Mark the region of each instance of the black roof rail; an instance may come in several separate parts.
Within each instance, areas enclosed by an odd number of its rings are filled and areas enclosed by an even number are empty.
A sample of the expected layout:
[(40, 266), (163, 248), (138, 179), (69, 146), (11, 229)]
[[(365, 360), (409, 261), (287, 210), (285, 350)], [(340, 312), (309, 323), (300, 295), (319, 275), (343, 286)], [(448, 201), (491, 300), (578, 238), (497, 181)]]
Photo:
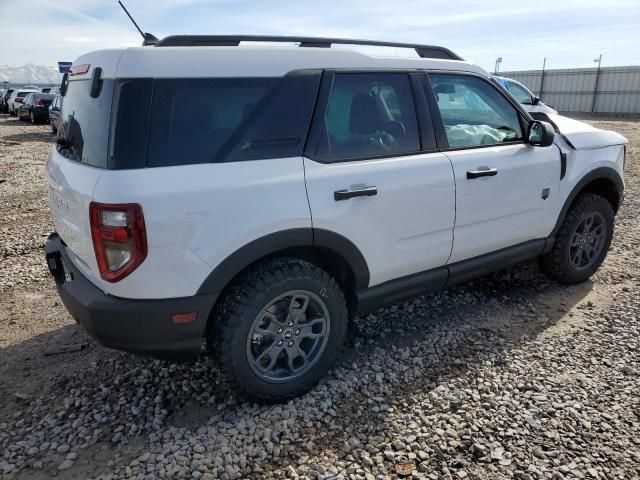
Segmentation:
[(231, 35), (172, 35), (164, 38), (157, 43), (156, 47), (171, 46), (238, 46), (242, 41), (257, 42), (276, 42), (299, 43), (301, 47), (311, 47), (330, 48), (333, 44), (376, 46), (414, 49), (420, 57), (453, 60), (464, 60), (448, 49), (443, 47), (417, 44), (337, 38), (284, 36)]

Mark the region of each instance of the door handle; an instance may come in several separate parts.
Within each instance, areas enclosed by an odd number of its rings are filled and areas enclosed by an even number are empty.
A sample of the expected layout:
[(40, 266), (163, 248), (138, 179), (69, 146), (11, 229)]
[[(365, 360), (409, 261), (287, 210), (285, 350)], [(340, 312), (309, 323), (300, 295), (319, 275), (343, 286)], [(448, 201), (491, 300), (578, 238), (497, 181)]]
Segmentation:
[(493, 176), (497, 175), (498, 171), (497, 168), (480, 167), (479, 169), (467, 171), (466, 175), (467, 179), (473, 179), (481, 177)]
[(346, 200), (353, 197), (364, 196), (373, 196), (377, 195), (377, 186), (368, 186), (363, 188), (340, 190), (334, 191), (334, 200), (337, 201)]

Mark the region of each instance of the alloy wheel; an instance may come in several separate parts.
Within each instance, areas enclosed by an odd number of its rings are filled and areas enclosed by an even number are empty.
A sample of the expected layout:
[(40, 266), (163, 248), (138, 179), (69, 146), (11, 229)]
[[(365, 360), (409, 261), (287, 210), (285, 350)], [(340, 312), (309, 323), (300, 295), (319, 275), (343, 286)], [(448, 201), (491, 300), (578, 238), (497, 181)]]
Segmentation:
[(593, 212), (586, 215), (578, 224), (571, 237), (569, 247), (569, 255), (571, 264), (575, 269), (580, 270), (588, 268), (596, 261), (602, 251), (606, 237), (606, 223), (603, 216), (599, 213)]
[(311, 292), (303, 290), (296, 290), (284, 293), (271, 300), (259, 313), (255, 318), (248, 335), (246, 345), (246, 356), (252, 370), (260, 379), (271, 382), (286, 382), (304, 375), (321, 358), (329, 336), (330, 320), (327, 307), (319, 296)]

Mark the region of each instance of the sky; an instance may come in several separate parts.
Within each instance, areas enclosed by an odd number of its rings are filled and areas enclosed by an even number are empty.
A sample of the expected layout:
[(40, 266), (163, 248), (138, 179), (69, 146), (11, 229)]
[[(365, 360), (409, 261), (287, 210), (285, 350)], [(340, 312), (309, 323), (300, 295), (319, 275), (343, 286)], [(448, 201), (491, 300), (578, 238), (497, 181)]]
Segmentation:
[[(593, 60), (602, 54), (602, 66), (640, 65), (640, 0), (538, 0), (534, 1), (438, 0), (162, 0), (124, 0), (125, 5), (143, 29), (161, 38), (173, 34), (244, 34), (326, 36), (371, 39), (439, 45), (449, 48), (465, 59), (493, 72), (496, 58), (502, 56), (501, 71), (540, 69), (545, 56), (547, 68), (595, 67)], [(59, 61), (72, 61), (86, 51), (108, 48), (140, 45), (141, 37), (115, 0), (0, 0), (0, 65), (18, 66), (31, 63), (53, 66)]]

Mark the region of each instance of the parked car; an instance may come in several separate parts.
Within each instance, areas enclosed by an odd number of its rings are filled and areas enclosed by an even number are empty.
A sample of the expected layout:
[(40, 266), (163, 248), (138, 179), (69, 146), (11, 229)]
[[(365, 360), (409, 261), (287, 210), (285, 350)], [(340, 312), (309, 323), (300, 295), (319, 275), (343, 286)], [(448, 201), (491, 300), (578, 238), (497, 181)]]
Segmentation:
[(14, 90), (13, 88), (8, 88), (0, 97), (0, 113), (9, 113), (8, 106), (8, 100)]
[(60, 113), (62, 102), (62, 98), (60, 95), (56, 95), (53, 101), (49, 106), (49, 121), (52, 133), (56, 134), (58, 129), (60, 117)]
[(13, 116), (17, 116), (17, 108), (24, 102), (24, 98), (30, 93), (39, 92), (39, 90), (20, 88), (14, 90), (8, 100), (8, 113)]
[(494, 76), (497, 82), (516, 98), (516, 100), (524, 106), (524, 109), (531, 113), (558, 114), (557, 110), (545, 104), (532, 92), (523, 84), (515, 80), (506, 77)]
[[(309, 390), (330, 367), (346, 337), (350, 320), (383, 305), (446, 287), (537, 256), (549, 277), (569, 285), (587, 280), (604, 261), (612, 238), (615, 216), (623, 197), (625, 137), (549, 113), (561, 135), (550, 124), (535, 120), (481, 68), (440, 47), (374, 42), (378, 46), (415, 48), (418, 58), (380, 57), (347, 49), (320, 48), (365, 41), (280, 37), (176, 36), (163, 39), (155, 46), (88, 53), (76, 60), (62, 92), (64, 97), (57, 143), (47, 159), (49, 202), (56, 231), (46, 242), (46, 259), (65, 307), (87, 332), (108, 347), (174, 359), (196, 359), (204, 341), (235, 388), (262, 401), (284, 400)], [(290, 47), (229, 47), (244, 40), (301, 43)]]
[(43, 123), (49, 123), (49, 108), (56, 96), (51, 94), (41, 93), (29, 93), (24, 99), (23, 104), (17, 109), (17, 115), (20, 120), (30, 120), (32, 124)]

